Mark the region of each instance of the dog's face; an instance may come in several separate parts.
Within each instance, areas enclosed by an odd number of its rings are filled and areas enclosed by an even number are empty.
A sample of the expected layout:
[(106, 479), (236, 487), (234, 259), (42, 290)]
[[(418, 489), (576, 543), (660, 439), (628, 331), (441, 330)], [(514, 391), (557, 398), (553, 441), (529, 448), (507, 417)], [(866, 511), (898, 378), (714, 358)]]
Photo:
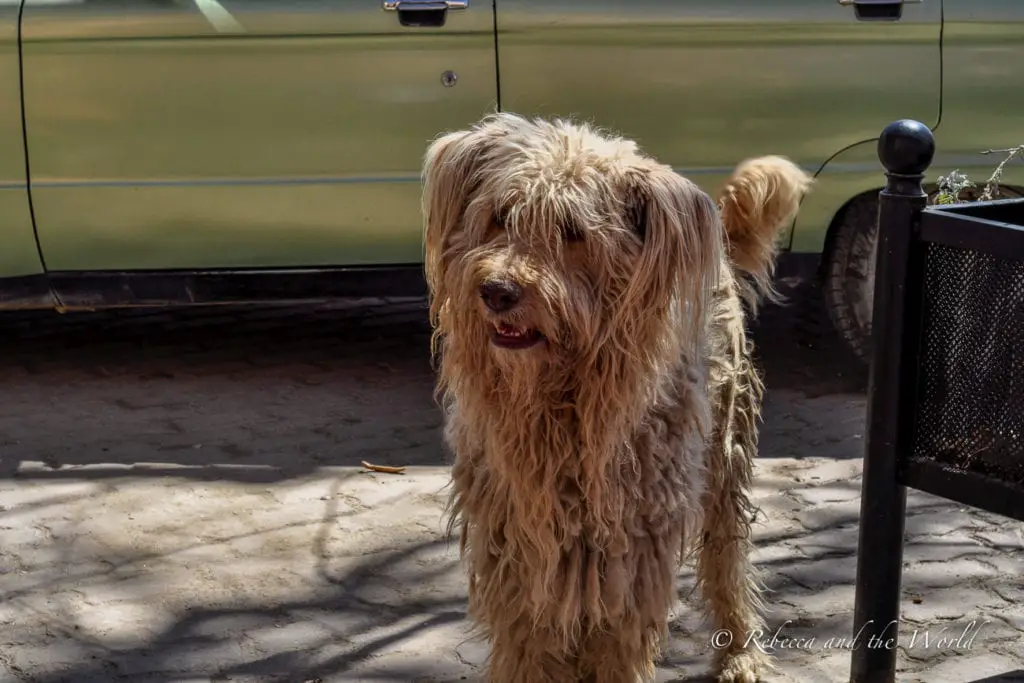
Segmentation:
[(489, 117), (470, 130), (445, 135), (430, 145), (425, 163), (426, 266), (433, 318), (449, 352), (459, 354), (462, 363), (483, 364), (509, 373), (524, 367), (555, 374), (581, 361), (598, 364), (601, 349), (612, 344), (620, 354), (646, 354), (642, 345), (691, 342), (697, 333), (686, 324), (698, 325), (716, 276), (722, 237), (716, 209), (711, 199), (690, 182), (640, 153), (632, 141), (603, 135), (588, 127), (564, 122), (529, 121), (513, 115), (501, 114)]

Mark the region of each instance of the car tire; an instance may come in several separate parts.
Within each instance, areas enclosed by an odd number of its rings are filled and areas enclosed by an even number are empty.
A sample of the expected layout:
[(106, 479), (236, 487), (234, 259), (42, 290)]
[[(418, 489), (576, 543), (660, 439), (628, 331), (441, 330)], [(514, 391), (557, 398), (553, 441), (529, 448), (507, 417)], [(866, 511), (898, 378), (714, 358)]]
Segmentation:
[(823, 288), (826, 309), (834, 327), (846, 346), (865, 363), (870, 359), (874, 269), (878, 230), (877, 222), (878, 200), (877, 192), (855, 198), (845, 207), (833, 226), (831, 247), (826, 257)]
[[(872, 192), (857, 197), (850, 201), (837, 218), (832, 228), (831, 243), (824, 265), (823, 292), (826, 309), (833, 325), (847, 347), (866, 365), (871, 359), (871, 323), (873, 308), (873, 290), (878, 227), (877, 221), (878, 193)], [(1018, 198), (1023, 194), (1015, 188), (1000, 187), (998, 198)], [(976, 190), (968, 190), (960, 197), (973, 201)], [(935, 194), (932, 189), (929, 199)]]

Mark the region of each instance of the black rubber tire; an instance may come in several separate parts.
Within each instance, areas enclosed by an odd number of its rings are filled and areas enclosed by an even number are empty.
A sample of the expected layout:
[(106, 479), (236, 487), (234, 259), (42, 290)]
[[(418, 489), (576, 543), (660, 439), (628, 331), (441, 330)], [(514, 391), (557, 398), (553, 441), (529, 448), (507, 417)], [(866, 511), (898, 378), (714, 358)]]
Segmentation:
[[(823, 295), (827, 312), (837, 332), (849, 349), (866, 364), (871, 358), (871, 328), (875, 250), (878, 230), (877, 222), (878, 192), (872, 192), (853, 199), (840, 214), (832, 228), (831, 246), (824, 258)], [(1022, 193), (1017, 188), (1000, 187), (998, 199), (1021, 197)], [(977, 190), (969, 190), (961, 196), (965, 199), (973, 199)]]
[(865, 363), (869, 362), (871, 350), (871, 308), (873, 300), (873, 279), (875, 248), (877, 240), (878, 193), (871, 193), (856, 198), (848, 204), (833, 226), (831, 249), (826, 256), (823, 289), (826, 309), (836, 331), (850, 350)]

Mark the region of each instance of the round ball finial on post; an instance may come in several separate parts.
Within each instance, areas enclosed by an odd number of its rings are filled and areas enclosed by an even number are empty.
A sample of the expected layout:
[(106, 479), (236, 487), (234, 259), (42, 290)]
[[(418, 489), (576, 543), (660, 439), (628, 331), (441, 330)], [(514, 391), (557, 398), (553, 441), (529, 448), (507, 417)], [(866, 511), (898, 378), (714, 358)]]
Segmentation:
[(916, 120), (904, 119), (893, 122), (884, 128), (878, 141), (878, 156), (887, 173), (902, 176), (922, 176), (931, 163), (935, 152), (935, 141), (931, 130), (924, 124)]

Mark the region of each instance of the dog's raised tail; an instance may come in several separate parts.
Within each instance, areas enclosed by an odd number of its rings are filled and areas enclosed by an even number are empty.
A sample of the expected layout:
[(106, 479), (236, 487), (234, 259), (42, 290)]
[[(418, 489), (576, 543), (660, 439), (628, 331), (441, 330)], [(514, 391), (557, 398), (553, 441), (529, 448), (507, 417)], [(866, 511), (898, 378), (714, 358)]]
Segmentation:
[(812, 178), (789, 159), (778, 156), (763, 156), (746, 160), (737, 166), (718, 194), (722, 223), (728, 239), (728, 254), (735, 270), (748, 277), (743, 289), (744, 297), (755, 309), (762, 299), (776, 299), (772, 282), (775, 266), (779, 233), (793, 220), (799, 208), (800, 201), (812, 182)]

